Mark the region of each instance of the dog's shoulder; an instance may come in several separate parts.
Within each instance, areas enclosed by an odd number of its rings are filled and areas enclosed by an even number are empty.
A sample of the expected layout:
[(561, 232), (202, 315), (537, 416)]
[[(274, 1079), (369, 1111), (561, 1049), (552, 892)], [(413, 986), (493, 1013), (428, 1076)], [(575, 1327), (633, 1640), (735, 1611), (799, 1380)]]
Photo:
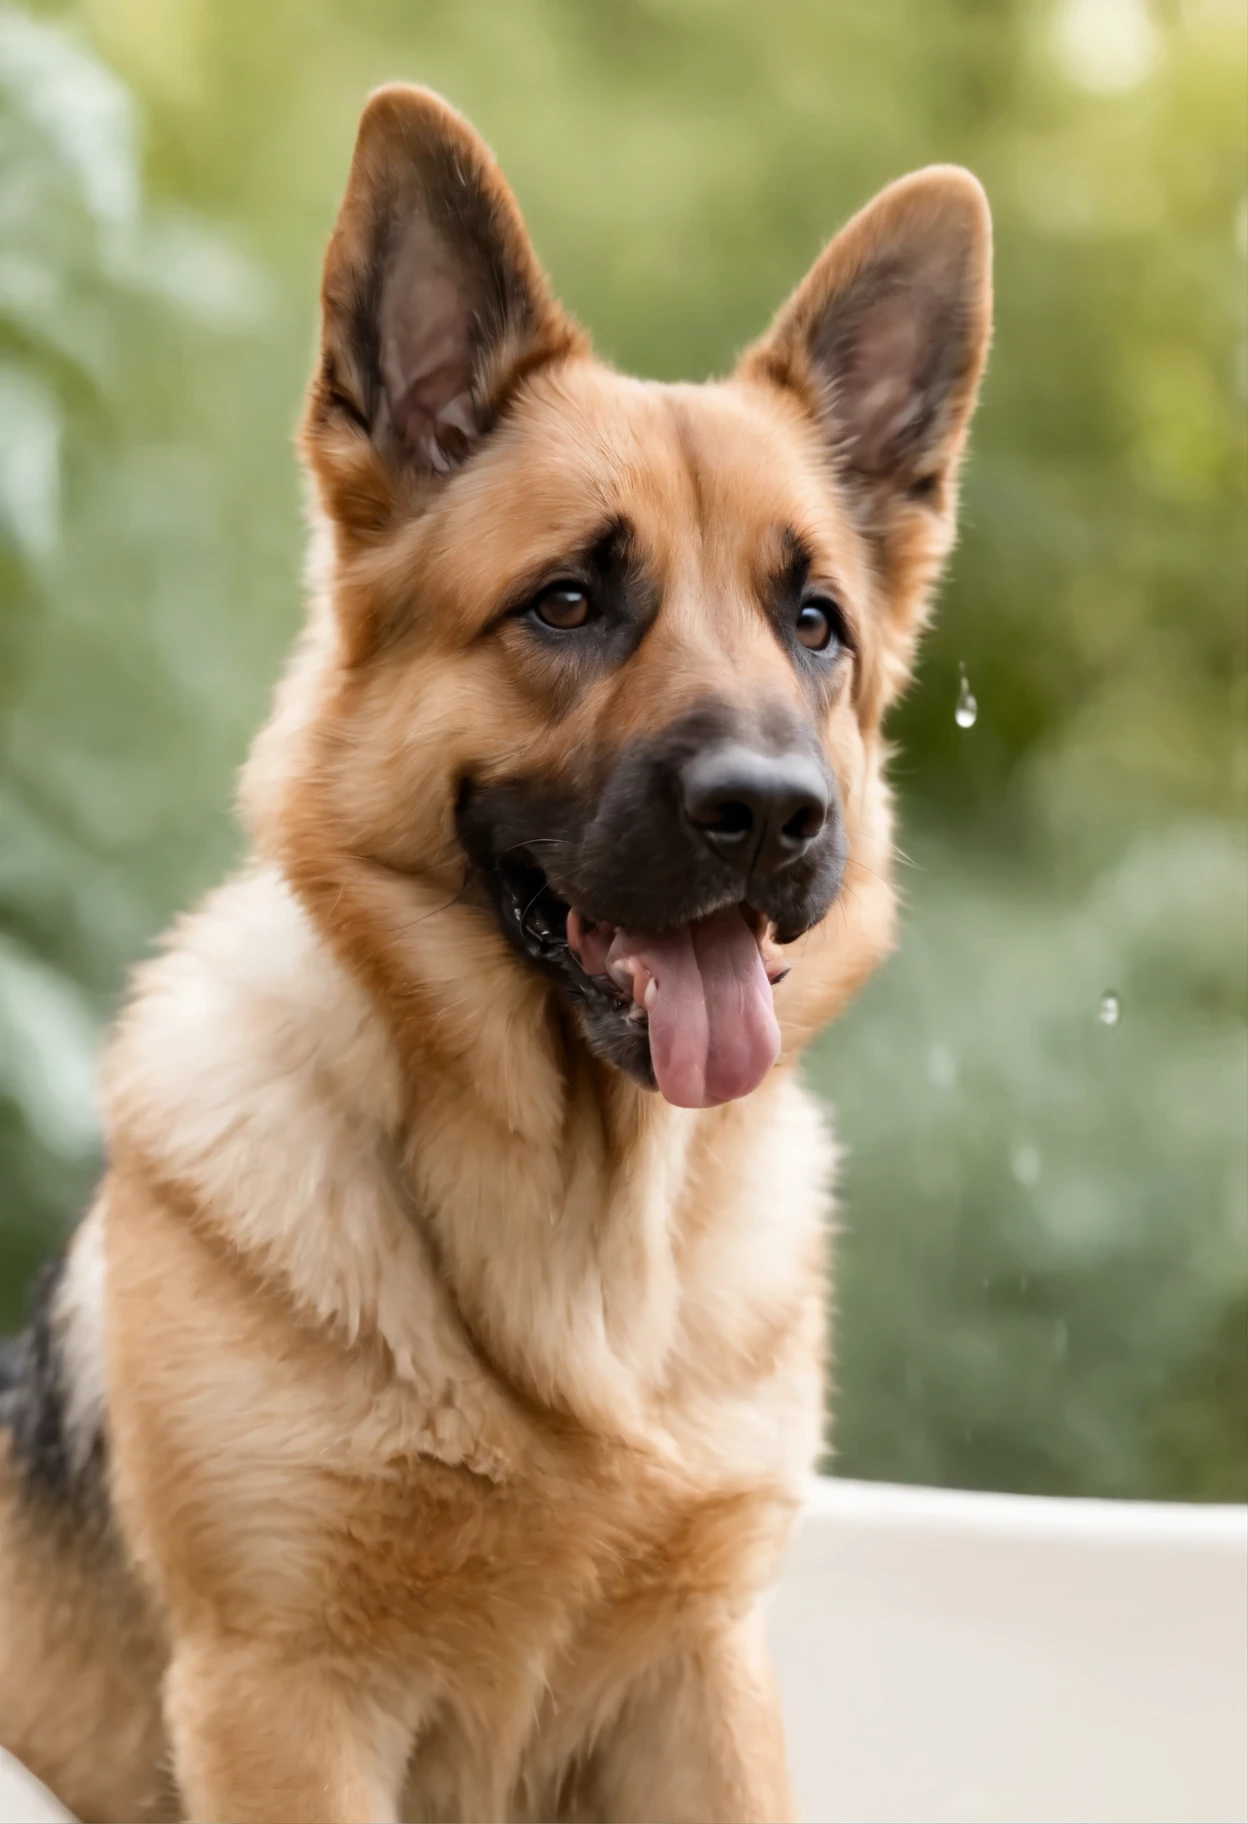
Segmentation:
[(104, 1069), (105, 1112), (113, 1166), (172, 1194), (168, 1199), (286, 1296), (296, 1318), (310, 1318), (349, 1346), (365, 1335), (385, 1345), (398, 1375), (437, 1408), (451, 1386), (477, 1385), (481, 1377), (410, 1204), (396, 1144), (402, 1101), (400, 1073), (387, 1030), (363, 987), (343, 968), (278, 871), (258, 864), (245, 870), (178, 925), (165, 951), (138, 971), (134, 995), (119, 1023)]
[(43, 1268), (30, 1293), (27, 1324), (19, 1336), (0, 1342), (0, 1431), (7, 1434), (13, 1464), (29, 1492), (52, 1504), (41, 1511), (69, 1514), (96, 1534), (107, 1520), (103, 1478), (105, 1381), (103, 1334), (103, 1260), (101, 1212), (97, 1204), (83, 1220), (65, 1251)]
[(326, 1146), (325, 1116), (337, 1109), (342, 1123), (392, 1132), (399, 1118), (399, 1070), (385, 1030), (362, 987), (339, 963), (277, 868), (257, 863), (244, 869), (176, 925), (161, 954), (137, 970), (133, 995), (119, 1023), (105, 1066), (105, 1096), (110, 1123), (177, 1169), (210, 1153), (222, 1159), (234, 1156), (280, 1127), (288, 1154), (315, 1131)]
[[(398, 1126), (398, 1072), (384, 1028), (359, 985), (342, 969), (278, 871), (255, 864), (225, 885), (177, 925), (162, 953), (137, 971), (134, 993), (118, 1024), (103, 1070), (106, 1131), (113, 1160), (137, 1161), (150, 1178), (174, 1188), (234, 1247), (290, 1280), (300, 1303), (307, 1293), (322, 1316), (347, 1263), (329, 1257), (336, 1238), (355, 1253), (375, 1226), (354, 1205), (386, 1203), (395, 1193), (385, 1169), (385, 1140)], [(336, 1312), (354, 1335), (362, 1319), (358, 1295), (344, 1293), (345, 1308)]]

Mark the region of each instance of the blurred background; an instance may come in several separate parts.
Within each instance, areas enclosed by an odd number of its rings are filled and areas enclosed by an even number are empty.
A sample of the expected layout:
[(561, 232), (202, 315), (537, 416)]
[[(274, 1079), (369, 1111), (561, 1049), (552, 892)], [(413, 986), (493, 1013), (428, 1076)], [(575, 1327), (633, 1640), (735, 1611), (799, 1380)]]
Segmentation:
[(1245, 7), (1231, 0), (327, 0), (98, 0), (13, 7), (0, 1), (0, 1329), (18, 1323), (31, 1272), (66, 1234), (101, 1165), (91, 1088), (98, 1041), (126, 979), (175, 909), (210, 885), (240, 852), (229, 810), (234, 775), (300, 617), (300, 498), (290, 439), (313, 346), (319, 268), (365, 91), (396, 76), (435, 84), (471, 116), (501, 157), (558, 289), (612, 360), (662, 378), (697, 378), (730, 365), (842, 219), (888, 179), (932, 159), (966, 162), (985, 180), (997, 215), (998, 331), (965, 487), (963, 536), (912, 694), (894, 717), (906, 912), (903, 947), (810, 1061), (847, 1148), (838, 1271), (834, 1469), (855, 1476), (1009, 1490), (1202, 1500), (1248, 1497), (1248, 935), (1245, 432), (1248, 386)]

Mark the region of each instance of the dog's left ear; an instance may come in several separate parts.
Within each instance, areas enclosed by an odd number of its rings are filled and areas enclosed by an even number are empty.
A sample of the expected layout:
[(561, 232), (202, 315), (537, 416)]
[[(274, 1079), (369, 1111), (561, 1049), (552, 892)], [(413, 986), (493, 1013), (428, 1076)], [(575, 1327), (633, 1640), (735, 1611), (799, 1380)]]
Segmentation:
[(536, 367), (583, 347), (583, 335), (552, 298), (514, 198), (487, 148), (467, 121), (432, 91), (394, 84), (371, 95), (361, 119), (348, 184), (327, 253), (323, 278), (321, 352), (305, 410), (302, 445), (339, 527), (368, 539), (400, 511), (416, 509), (431, 488), (470, 459), (516, 386)]
[(917, 172), (889, 186), (833, 239), (760, 342), (741, 359), (742, 376), (776, 384), (799, 394), (826, 436), (830, 459), (854, 500), (886, 583), (908, 595), (925, 587), (952, 539), (957, 467), (986, 357), (991, 324), (991, 222), (986, 197), (976, 178), (962, 168), (936, 166)]

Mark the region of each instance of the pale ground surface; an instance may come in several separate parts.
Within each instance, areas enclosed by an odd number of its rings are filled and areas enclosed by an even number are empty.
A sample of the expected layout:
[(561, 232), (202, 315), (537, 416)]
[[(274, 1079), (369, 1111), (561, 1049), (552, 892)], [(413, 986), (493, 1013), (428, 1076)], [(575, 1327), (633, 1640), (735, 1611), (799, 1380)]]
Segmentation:
[(770, 1614), (770, 1634), (783, 1689), (795, 1780), (805, 1817), (836, 1824), (923, 1820), (931, 1824), (1076, 1824), (1216, 1824), (1248, 1818), (1248, 1508), (1038, 1498), (820, 1481)]
[[(938, 1824), (1065, 1824), (1237, 1824), (1248, 1818), (1248, 1508), (1043, 1499), (820, 1481), (770, 1611), (770, 1634), (782, 1684), (798, 1792), (807, 1818), (868, 1824), (922, 1820)], [(56, 1824), (69, 1814), (0, 1751), (0, 1824)]]
[(0, 1821), (4, 1824), (63, 1824), (72, 1817), (39, 1782), (1, 1748), (0, 1751)]

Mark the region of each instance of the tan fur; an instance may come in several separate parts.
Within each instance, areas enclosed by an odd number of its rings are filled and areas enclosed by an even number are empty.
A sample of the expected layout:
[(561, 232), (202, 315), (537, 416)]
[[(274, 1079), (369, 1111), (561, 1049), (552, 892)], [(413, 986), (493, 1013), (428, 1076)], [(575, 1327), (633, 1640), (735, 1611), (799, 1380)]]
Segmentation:
[[(28, 1537), (11, 1494), (0, 1535), (1, 1627), (27, 1644), (0, 1667), (0, 1735), (86, 1817), (155, 1815), (173, 1802), (161, 1769), (168, 1754), (188, 1816), (207, 1819), (548, 1818), (783, 1819), (793, 1811), (759, 1613), (820, 1446), (828, 1137), (795, 1072), (801, 1048), (867, 976), (892, 943), (891, 836), (879, 719), (904, 678), (932, 579), (951, 539), (954, 472), (987, 335), (985, 266), (974, 358), (942, 452), (937, 508), (893, 505), (882, 533), (837, 484), (799, 344), (801, 320), (903, 212), (969, 219), (986, 252), (986, 217), (972, 179), (946, 171), (908, 180), (845, 232), (734, 379), (703, 388), (645, 385), (602, 368), (547, 293), (506, 188), (470, 129), (429, 97), (390, 90), (372, 104), (326, 272), (328, 325), (379, 173), (434, 131), (477, 164), (535, 303), (490, 368), (492, 427), (463, 471), (434, 489), (403, 479), (334, 404), (354, 383), (331, 333), (310, 393), (302, 445), (314, 486), (310, 625), (247, 767), (242, 798), (254, 856), (141, 970), (106, 1063), (110, 1171), (92, 1220), (104, 1253), (103, 1339), (114, 1534), (90, 1576), (78, 1545)], [(785, 1043), (780, 1065), (747, 1100), (705, 1112), (672, 1108), (595, 1059), (546, 982), (517, 963), (489, 912), (468, 901), (452, 812), (458, 778), (572, 772), (667, 719), (697, 690), (749, 705), (797, 703), (795, 673), (752, 603), (782, 526), (796, 527), (841, 592), (860, 644), (853, 685), (835, 700), (822, 735), (840, 786), (852, 854), (844, 892), (775, 995)], [(663, 612), (631, 661), (570, 702), (496, 611), (504, 587), (574, 544), (609, 512), (629, 517), (663, 586)]]

